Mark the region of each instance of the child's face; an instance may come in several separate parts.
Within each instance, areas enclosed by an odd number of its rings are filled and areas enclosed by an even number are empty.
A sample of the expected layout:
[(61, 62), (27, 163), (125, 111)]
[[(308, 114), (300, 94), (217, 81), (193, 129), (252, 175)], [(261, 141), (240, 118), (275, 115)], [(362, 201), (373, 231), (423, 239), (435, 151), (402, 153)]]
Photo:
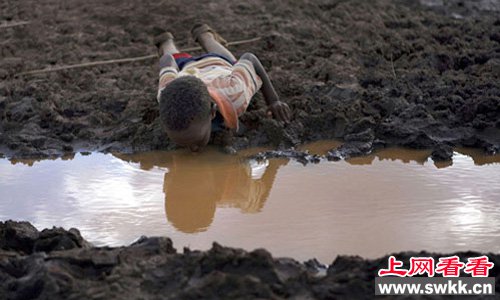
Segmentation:
[(167, 134), (172, 141), (178, 145), (183, 146), (188, 148), (194, 152), (198, 152), (202, 150), (208, 143), (210, 138), (211, 132), (211, 117), (207, 118), (204, 118), (200, 120), (194, 120), (191, 124), (187, 129), (181, 131), (177, 131), (167, 130)]

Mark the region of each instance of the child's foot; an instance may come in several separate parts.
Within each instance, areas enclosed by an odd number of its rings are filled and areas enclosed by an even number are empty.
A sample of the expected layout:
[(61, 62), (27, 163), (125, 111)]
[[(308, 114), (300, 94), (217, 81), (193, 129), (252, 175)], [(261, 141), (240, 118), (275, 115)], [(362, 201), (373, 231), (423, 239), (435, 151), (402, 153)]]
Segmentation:
[(158, 50), (158, 53), (160, 57), (163, 55), (163, 49), (166, 43), (173, 42), (174, 37), (170, 32), (166, 31), (154, 37), (154, 43)]
[(208, 25), (206, 24), (195, 24), (191, 30), (191, 34), (194, 40), (199, 43), (199, 39), (202, 34), (209, 33), (213, 35), (214, 39), (225, 47), (227, 47), (228, 42), (213, 29)]

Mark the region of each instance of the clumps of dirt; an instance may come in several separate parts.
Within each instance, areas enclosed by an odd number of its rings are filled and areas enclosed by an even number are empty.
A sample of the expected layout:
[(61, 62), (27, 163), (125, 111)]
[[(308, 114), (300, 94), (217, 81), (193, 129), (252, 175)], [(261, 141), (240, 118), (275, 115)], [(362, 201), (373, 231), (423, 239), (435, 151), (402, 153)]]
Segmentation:
[(40, 232), (32, 225), (27, 222), (21, 222), (7, 221), (5, 222), (0, 222), (0, 249), (7, 251), (13, 251), (24, 255), (28, 255), (37, 252), (48, 252), (62, 250), (67, 250), (77, 248), (89, 248), (90, 244), (81, 237), (80, 232), (76, 229), (71, 229), (67, 231), (61, 228), (46, 229)]
[(199, 2), (203, 9), (186, 9), (184, 1), (96, 1), (59, 0), (48, 3), (10, 1), (0, 4), (0, 22), (30, 20), (28, 25), (2, 29), (0, 35), (0, 105), (0, 152), (9, 157), (42, 157), (59, 156), (81, 151), (112, 151), (127, 152), (174, 148), (160, 127), (156, 99), (157, 70), (155, 61), (97, 67), (22, 77), (13, 76), (24, 70), (91, 61), (144, 55), (156, 52), (150, 38), (162, 27), (174, 32), (181, 46), (193, 46), (194, 42), (188, 38), (190, 24), (201, 19), (212, 25), (229, 41), (261, 35), (261, 42), (234, 48), (236, 56), (250, 51), (260, 57), (283, 101), (289, 104), (293, 112), (293, 121), (286, 126), (268, 118), (263, 98), (258, 94), (241, 120), (244, 130), (231, 139), (213, 138), (237, 149), (267, 144), (282, 149), (318, 139), (344, 138), (353, 148), (397, 145), (415, 148), (434, 148), (441, 145), (478, 147), (495, 154), (500, 148), (500, 20), (498, 16), (500, 1), (391, 1), (387, 0), (367, 1), (294, 1), (288, 0), (239, 3), (227, 0)]
[(301, 151), (293, 149), (288, 149), (286, 150), (279, 150), (263, 151), (249, 157), (249, 159), (254, 159), (258, 161), (262, 161), (267, 159), (278, 158), (284, 158), (293, 159), (305, 165), (312, 163), (318, 163), (322, 160), (322, 156), (314, 154), (310, 154), (309, 152), (305, 151)]
[[(50, 229), (39, 232), (29, 222), (0, 222), (0, 294), (6, 299), (122, 299), (126, 294), (128, 298), (155, 299), (281, 299), (285, 298), (330, 299), (334, 298), (371, 299), (374, 294), (374, 280), (379, 269), (387, 267), (387, 257), (373, 260), (366, 260), (356, 256), (338, 256), (327, 268), (314, 260), (303, 263), (287, 258), (274, 258), (267, 250), (260, 249), (249, 252), (239, 249), (224, 247), (215, 243), (209, 251), (197, 251), (186, 249), (181, 253), (177, 252), (170, 239), (161, 237), (143, 238), (127, 247), (92, 247), (77, 234), (77, 230)], [(496, 293), (500, 292), (499, 255), (488, 254), (489, 260), (496, 264), (489, 274), (497, 278)], [(407, 252), (395, 254), (398, 259), (408, 262), (411, 256), (443, 256), (425, 252)], [(482, 255), (474, 252), (456, 253), (462, 259)], [(34, 247), (42, 240), (47, 240), (48, 235), (53, 242), (41, 248)]]

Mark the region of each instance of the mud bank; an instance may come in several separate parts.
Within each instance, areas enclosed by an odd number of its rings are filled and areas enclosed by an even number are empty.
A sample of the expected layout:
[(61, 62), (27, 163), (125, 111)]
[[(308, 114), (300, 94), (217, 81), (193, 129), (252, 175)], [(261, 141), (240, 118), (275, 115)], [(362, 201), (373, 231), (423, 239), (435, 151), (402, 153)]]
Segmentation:
[(216, 136), (213, 142), (241, 148), (263, 145), (285, 148), (317, 139), (343, 138), (352, 153), (362, 153), (374, 147), (397, 145), (415, 148), (439, 148), (462, 145), (482, 148), (491, 153), (498, 152), (500, 144), (500, 1), (419, 1), (425, 5), (409, 1), (292, 1), (288, 0), (240, 2), (228, 1), (196, 1), (196, 6), (204, 9), (186, 9), (185, 1), (65, 1), (42, 3), (27, 1), (8, 1), (0, 4), (0, 22), (31, 21), (27, 25), (0, 29), (0, 153), (9, 157), (47, 157), (82, 151), (110, 151), (127, 152), (174, 148), (161, 130), (155, 98), (157, 77), (156, 61), (98, 67), (21, 77), (13, 76), (21, 71), (98, 60), (138, 56), (155, 53), (150, 37), (161, 28), (167, 28), (176, 34), (180, 46), (194, 46), (187, 34), (194, 19), (204, 19), (230, 40), (261, 36), (261, 42), (233, 48), (237, 56), (250, 50), (261, 58), (282, 98), (293, 109), (293, 121), (284, 127), (268, 117), (261, 95), (257, 96), (241, 120), (245, 130), (232, 137)]
[[(210, 250), (204, 252), (186, 249), (181, 253), (174, 248), (170, 239), (161, 237), (141, 238), (130, 246), (117, 248), (103, 247), (96, 248), (84, 240), (76, 229), (65, 230), (60, 228), (46, 229), (40, 232), (28, 222), (0, 221), (0, 294), (3, 299), (123, 299), (125, 294), (127, 299), (232, 299), (241, 298), (280, 299), (284, 298), (301, 299), (372, 299), (374, 295), (374, 279), (379, 268), (387, 268), (387, 257), (373, 260), (367, 260), (352, 256), (339, 256), (327, 267), (313, 260), (302, 263), (286, 258), (273, 258), (270, 253), (262, 249), (249, 252), (214, 244)], [(487, 254), (495, 264), (489, 275), (496, 277), (496, 293), (500, 293), (500, 255)], [(443, 256), (422, 252), (407, 252), (396, 254), (398, 258), (408, 262), (411, 256)], [(462, 259), (480, 255), (473, 252), (457, 253)]]

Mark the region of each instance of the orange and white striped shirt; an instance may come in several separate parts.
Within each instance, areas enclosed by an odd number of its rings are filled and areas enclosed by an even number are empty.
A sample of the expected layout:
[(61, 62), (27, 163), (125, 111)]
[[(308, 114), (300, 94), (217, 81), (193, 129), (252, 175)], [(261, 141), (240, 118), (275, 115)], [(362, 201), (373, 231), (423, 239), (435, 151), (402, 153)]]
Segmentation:
[(217, 105), (220, 112), (224, 118), (225, 125), (230, 128), (238, 129), (238, 117), (242, 115), (246, 110), (252, 97), (262, 87), (262, 82), (260, 78), (256, 73), (254, 66), (249, 60), (241, 59), (233, 65), (221, 58), (217, 57), (207, 57), (197, 61), (188, 62), (181, 71), (173, 67), (165, 67), (160, 70), (159, 86), (157, 98), (159, 102), (161, 91), (172, 81), (181, 76), (194, 76), (202, 80), (206, 85), (212, 99)]

